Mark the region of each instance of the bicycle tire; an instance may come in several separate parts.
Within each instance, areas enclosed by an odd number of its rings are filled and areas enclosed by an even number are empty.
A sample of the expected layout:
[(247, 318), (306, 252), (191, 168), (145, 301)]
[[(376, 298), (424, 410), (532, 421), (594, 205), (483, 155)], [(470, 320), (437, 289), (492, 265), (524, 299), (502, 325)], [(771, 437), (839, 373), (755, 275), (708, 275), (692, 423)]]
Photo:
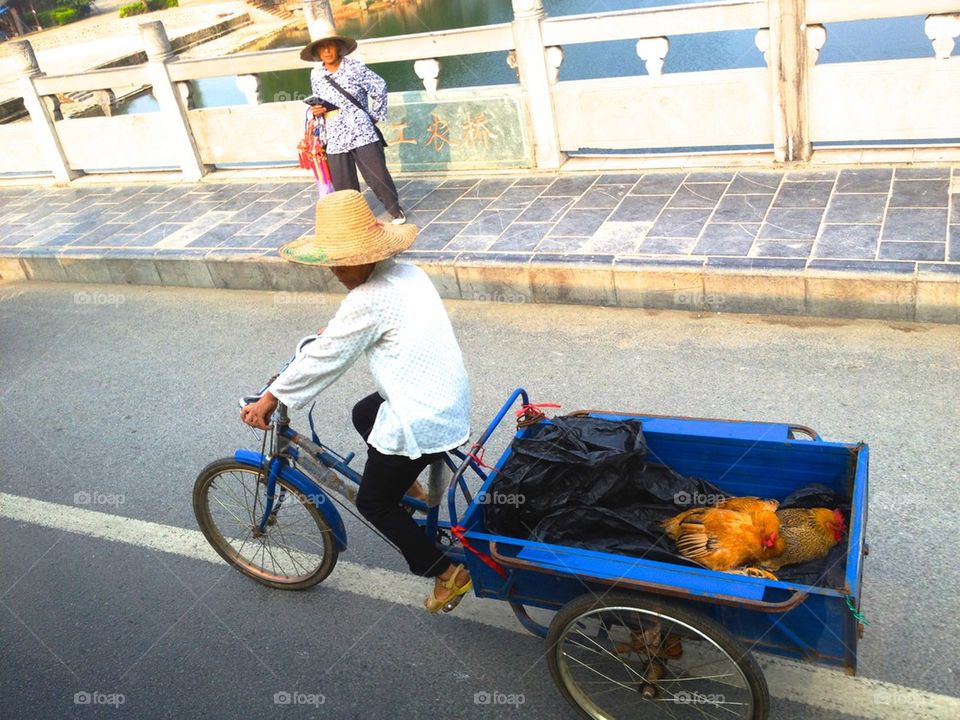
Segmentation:
[[(225, 535), (214, 519), (210, 505), (210, 490), (218, 479), (230, 474), (256, 476), (258, 470), (231, 457), (220, 459), (210, 463), (200, 472), (194, 484), (193, 497), (193, 509), (201, 532), (221, 558), (244, 574), (260, 583), (273, 588), (288, 590), (304, 590), (321, 582), (334, 570), (339, 554), (330, 525), (312, 502), (285, 480), (278, 478), (276, 487), (296, 499), (319, 530), (320, 560), (312, 570), (295, 575), (275, 572), (278, 566), (271, 551), (263, 550), (264, 564), (269, 553), (274, 562), (273, 572), (244, 558)], [(316, 553), (307, 553), (295, 547), (296, 555), (286, 551), (292, 567), (296, 570), (297, 558), (312, 558)], [(272, 534), (284, 542), (283, 527), (278, 524), (268, 527), (264, 536), (268, 537)], [(250, 513), (250, 535), (254, 534), (253, 521), (254, 513)], [(260, 488), (258, 483), (254, 488), (254, 505)], [(265, 542), (258, 536), (255, 540), (265, 546)], [(317, 546), (318, 541), (310, 539)]]
[[(666, 684), (689, 680), (665, 670), (666, 680), (642, 682), (633, 677), (635, 700), (623, 713), (604, 709), (588, 696), (584, 683), (577, 684), (570, 669), (573, 665), (566, 662), (564, 644), (571, 630), (579, 624), (584, 627), (584, 618), (591, 618), (608, 633), (609, 629), (596, 613), (606, 610), (616, 613), (638, 612), (640, 635), (647, 634), (641, 623), (661, 623), (665, 620), (673, 624), (667, 633), (661, 633), (660, 642), (652, 654), (646, 646), (647, 664), (642, 661), (634, 666), (649, 669), (654, 662), (668, 668), (672, 660), (667, 659), (666, 647), (661, 653), (662, 641), (676, 628), (681, 628), (686, 638), (674, 639), (681, 658), (684, 650), (690, 651), (697, 641), (718, 648), (737, 669), (744, 683), (743, 692), (749, 692), (751, 704), (742, 717), (752, 720), (766, 720), (769, 709), (769, 692), (761, 670), (754, 657), (733, 635), (714, 620), (694, 610), (642, 594), (618, 591), (601, 596), (590, 594), (577, 597), (562, 607), (551, 623), (547, 638), (548, 664), (551, 676), (563, 696), (583, 717), (591, 719), (677, 717), (680, 710), (690, 710), (693, 717), (704, 716), (703, 710), (690, 705), (706, 695), (690, 691), (691, 685), (674, 684), (682, 690), (673, 696), (669, 689), (657, 688), (658, 681)], [(656, 702), (674, 704), (673, 710), (665, 715)], [(651, 697), (645, 696), (641, 690), (650, 686)], [(625, 652), (614, 643), (615, 653)], [(633, 672), (642, 680), (644, 672)], [(620, 684), (608, 676), (604, 676), (614, 684)], [(597, 654), (596, 649), (581, 645)], [(598, 685), (604, 682), (595, 680), (591, 684)], [(677, 705), (678, 695), (684, 696)]]

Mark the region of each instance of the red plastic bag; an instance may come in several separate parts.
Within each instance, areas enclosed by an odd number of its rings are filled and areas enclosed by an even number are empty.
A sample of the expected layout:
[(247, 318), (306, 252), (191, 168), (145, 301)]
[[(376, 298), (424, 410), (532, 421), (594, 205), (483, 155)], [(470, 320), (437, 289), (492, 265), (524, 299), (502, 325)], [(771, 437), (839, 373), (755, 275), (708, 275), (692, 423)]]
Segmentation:
[(299, 167), (309, 169), (313, 172), (317, 186), (318, 194), (321, 197), (334, 191), (331, 175), (324, 146), (320, 138), (323, 119), (308, 117), (305, 126), (304, 138), (298, 143)]

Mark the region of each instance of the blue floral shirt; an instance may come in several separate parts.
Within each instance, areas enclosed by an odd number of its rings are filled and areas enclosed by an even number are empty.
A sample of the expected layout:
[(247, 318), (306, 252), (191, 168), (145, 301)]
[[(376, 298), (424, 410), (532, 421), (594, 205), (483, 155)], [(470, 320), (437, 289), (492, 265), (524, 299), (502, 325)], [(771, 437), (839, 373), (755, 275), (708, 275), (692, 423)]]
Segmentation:
[(323, 78), (329, 76), (355, 98), (362, 105), (367, 106), (373, 118), (378, 121), (385, 119), (387, 112), (387, 90), (386, 81), (361, 62), (344, 57), (334, 74), (327, 71), (322, 63), (318, 63), (311, 72), (311, 86), (313, 94), (339, 107), (340, 111), (326, 119), (326, 148), (328, 153), (343, 153), (358, 147), (379, 141), (370, 117), (327, 82)]

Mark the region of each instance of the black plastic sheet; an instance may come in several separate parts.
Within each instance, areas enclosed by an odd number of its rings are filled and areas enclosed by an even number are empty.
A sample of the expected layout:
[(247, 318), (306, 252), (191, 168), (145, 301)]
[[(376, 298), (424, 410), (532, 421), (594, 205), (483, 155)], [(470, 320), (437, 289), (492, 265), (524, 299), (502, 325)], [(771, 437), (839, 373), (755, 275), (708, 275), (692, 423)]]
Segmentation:
[[(647, 449), (639, 419), (614, 421), (583, 416), (557, 417), (529, 437), (514, 439), (510, 456), (490, 488), (484, 510), (487, 529), (495, 534), (692, 566), (700, 565), (677, 554), (672, 541), (665, 535), (660, 523), (678, 513), (696, 506), (689, 503), (690, 498), (720, 498), (727, 494), (704, 479), (683, 476), (664, 466), (647, 462)], [(842, 587), (845, 542), (841, 542), (825, 560), (780, 569), (777, 577), (788, 581)], [(782, 502), (781, 507), (841, 507), (849, 517), (849, 505), (824, 486), (812, 486), (798, 490)]]
[(722, 491), (706, 481), (685, 477), (664, 466), (647, 463), (647, 449), (639, 420), (612, 421), (584, 416), (554, 417), (552, 425), (544, 425), (535, 436), (514, 439), (511, 454), (491, 488), (490, 496), (520, 499), (514, 503), (488, 503), (485, 507), (486, 528), (495, 533), (556, 544), (694, 564), (677, 554), (658, 523), (688, 507), (674, 504), (677, 497), (723, 496)]

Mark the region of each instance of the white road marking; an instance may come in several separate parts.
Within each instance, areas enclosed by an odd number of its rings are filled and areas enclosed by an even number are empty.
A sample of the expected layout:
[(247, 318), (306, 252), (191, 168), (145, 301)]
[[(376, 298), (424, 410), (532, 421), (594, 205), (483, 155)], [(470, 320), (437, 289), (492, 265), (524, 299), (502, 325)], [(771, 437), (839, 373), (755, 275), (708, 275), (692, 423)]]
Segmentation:
[[(878, 720), (951, 720), (960, 716), (960, 699), (866, 678), (852, 678), (839, 671), (758, 654), (772, 696), (829, 711)], [(199, 531), (169, 526), (0, 492), (0, 517), (112, 541), (125, 543), (158, 551), (219, 564), (223, 562)], [(422, 612), (422, 601), (428, 591), (428, 582), (414, 576), (340, 560), (333, 573), (324, 583), (324, 587), (382, 601), (402, 604)], [(467, 621), (525, 634), (505, 603), (469, 597), (454, 615), (436, 617), (439, 622)]]

